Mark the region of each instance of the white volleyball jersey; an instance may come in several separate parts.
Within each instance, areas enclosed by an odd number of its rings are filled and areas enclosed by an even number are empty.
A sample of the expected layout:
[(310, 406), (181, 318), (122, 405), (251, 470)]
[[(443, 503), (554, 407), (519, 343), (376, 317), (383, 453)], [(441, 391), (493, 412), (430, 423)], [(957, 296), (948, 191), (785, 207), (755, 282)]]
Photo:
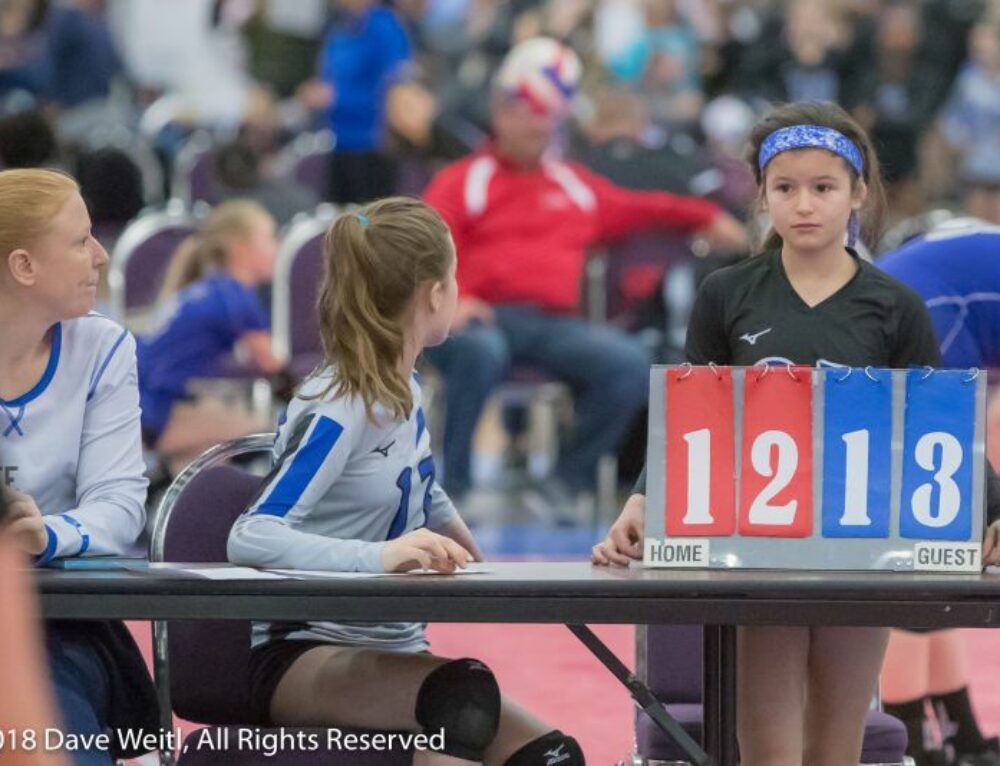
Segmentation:
[(32, 496), (46, 520), (50, 543), (40, 560), (79, 555), (139, 555), (138, 539), (145, 523), (146, 482), (142, 455), (134, 338), (125, 329), (102, 315), (93, 313), (54, 325), (50, 360), (41, 380), (28, 392), (12, 400), (0, 400), (0, 480)]
[[(233, 527), (228, 542), (228, 556), (233, 563), (260, 567), (365, 572), (382, 572), (381, 553), (386, 542), (419, 528), (440, 529), (456, 516), (456, 508), (434, 479), (434, 468), (417, 379), (410, 379), (414, 405), (407, 420), (394, 420), (386, 408), (374, 406), (375, 422), (368, 420), (363, 403), (358, 397), (308, 399), (326, 389), (333, 373), (329, 370), (307, 381), (288, 409), (287, 418), (280, 428), (273, 453), (273, 468), (255, 499)], [(278, 639), (305, 639), (417, 652), (427, 648), (423, 623), (342, 624), (304, 623), (255, 623), (253, 633), (254, 646)]]

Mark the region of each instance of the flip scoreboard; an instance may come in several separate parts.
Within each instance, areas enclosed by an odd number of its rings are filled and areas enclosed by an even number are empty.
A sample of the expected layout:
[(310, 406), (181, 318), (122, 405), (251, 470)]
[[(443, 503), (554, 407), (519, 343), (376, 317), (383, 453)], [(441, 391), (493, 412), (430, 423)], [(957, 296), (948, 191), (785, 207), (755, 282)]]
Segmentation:
[(979, 571), (984, 509), (985, 373), (955, 370), (757, 366), (750, 368), (684, 365), (652, 368), (651, 380), (644, 565), (666, 567)]

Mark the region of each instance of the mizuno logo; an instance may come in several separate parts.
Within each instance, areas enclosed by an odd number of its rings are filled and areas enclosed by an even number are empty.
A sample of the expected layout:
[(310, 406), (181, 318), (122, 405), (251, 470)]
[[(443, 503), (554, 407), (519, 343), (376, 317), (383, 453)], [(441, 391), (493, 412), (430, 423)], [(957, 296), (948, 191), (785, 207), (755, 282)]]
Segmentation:
[(372, 450), (372, 453), (377, 453), (381, 454), (384, 458), (388, 458), (388, 453), (391, 448), (395, 443), (395, 439), (387, 445), (383, 447), (377, 447)]
[(739, 338), (744, 341), (751, 345), (755, 345), (758, 338), (767, 333), (771, 331), (772, 328), (768, 328), (755, 334), (746, 333)]
[(546, 766), (554, 766), (569, 759), (570, 755), (564, 752), (565, 744), (561, 744), (556, 748), (545, 752), (544, 756), (546, 759)]

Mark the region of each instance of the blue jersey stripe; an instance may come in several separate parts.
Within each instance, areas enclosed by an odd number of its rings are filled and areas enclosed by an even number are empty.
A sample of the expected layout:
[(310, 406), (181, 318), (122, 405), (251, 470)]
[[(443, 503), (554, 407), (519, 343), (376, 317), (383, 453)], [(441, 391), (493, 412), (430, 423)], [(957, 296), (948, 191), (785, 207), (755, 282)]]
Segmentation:
[(422, 407), (420, 407), (417, 412), (416, 419), (417, 427), (416, 442), (415, 446), (419, 446), (421, 438), (425, 429), (425, 416)]
[(90, 541), (89, 535), (84, 532), (82, 524), (68, 513), (64, 513), (60, 515), (77, 530), (81, 537), (81, 547), (77, 554), (78, 555), (82, 555), (89, 549)]
[(104, 361), (99, 368), (94, 378), (87, 395), (88, 402), (92, 398), (104, 373), (115, 353), (128, 334), (128, 330), (123, 330), (113, 345)]
[(296, 504), (308, 485), (319, 471), (323, 463), (336, 444), (344, 430), (341, 424), (329, 418), (320, 416), (316, 419), (316, 423), (305, 444), (297, 451), (283, 476), (264, 497), (256, 512), (261, 514), (284, 517), (292, 507)]

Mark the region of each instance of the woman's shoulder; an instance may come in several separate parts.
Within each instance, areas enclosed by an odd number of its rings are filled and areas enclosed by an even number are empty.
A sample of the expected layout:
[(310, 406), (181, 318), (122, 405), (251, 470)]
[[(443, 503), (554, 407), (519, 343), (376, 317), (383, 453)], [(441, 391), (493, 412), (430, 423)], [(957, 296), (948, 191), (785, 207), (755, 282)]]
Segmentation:
[(109, 348), (128, 344), (134, 347), (134, 341), (130, 332), (115, 320), (95, 310), (84, 316), (60, 322), (61, 342), (64, 349), (84, 351), (99, 355), (107, 352)]

